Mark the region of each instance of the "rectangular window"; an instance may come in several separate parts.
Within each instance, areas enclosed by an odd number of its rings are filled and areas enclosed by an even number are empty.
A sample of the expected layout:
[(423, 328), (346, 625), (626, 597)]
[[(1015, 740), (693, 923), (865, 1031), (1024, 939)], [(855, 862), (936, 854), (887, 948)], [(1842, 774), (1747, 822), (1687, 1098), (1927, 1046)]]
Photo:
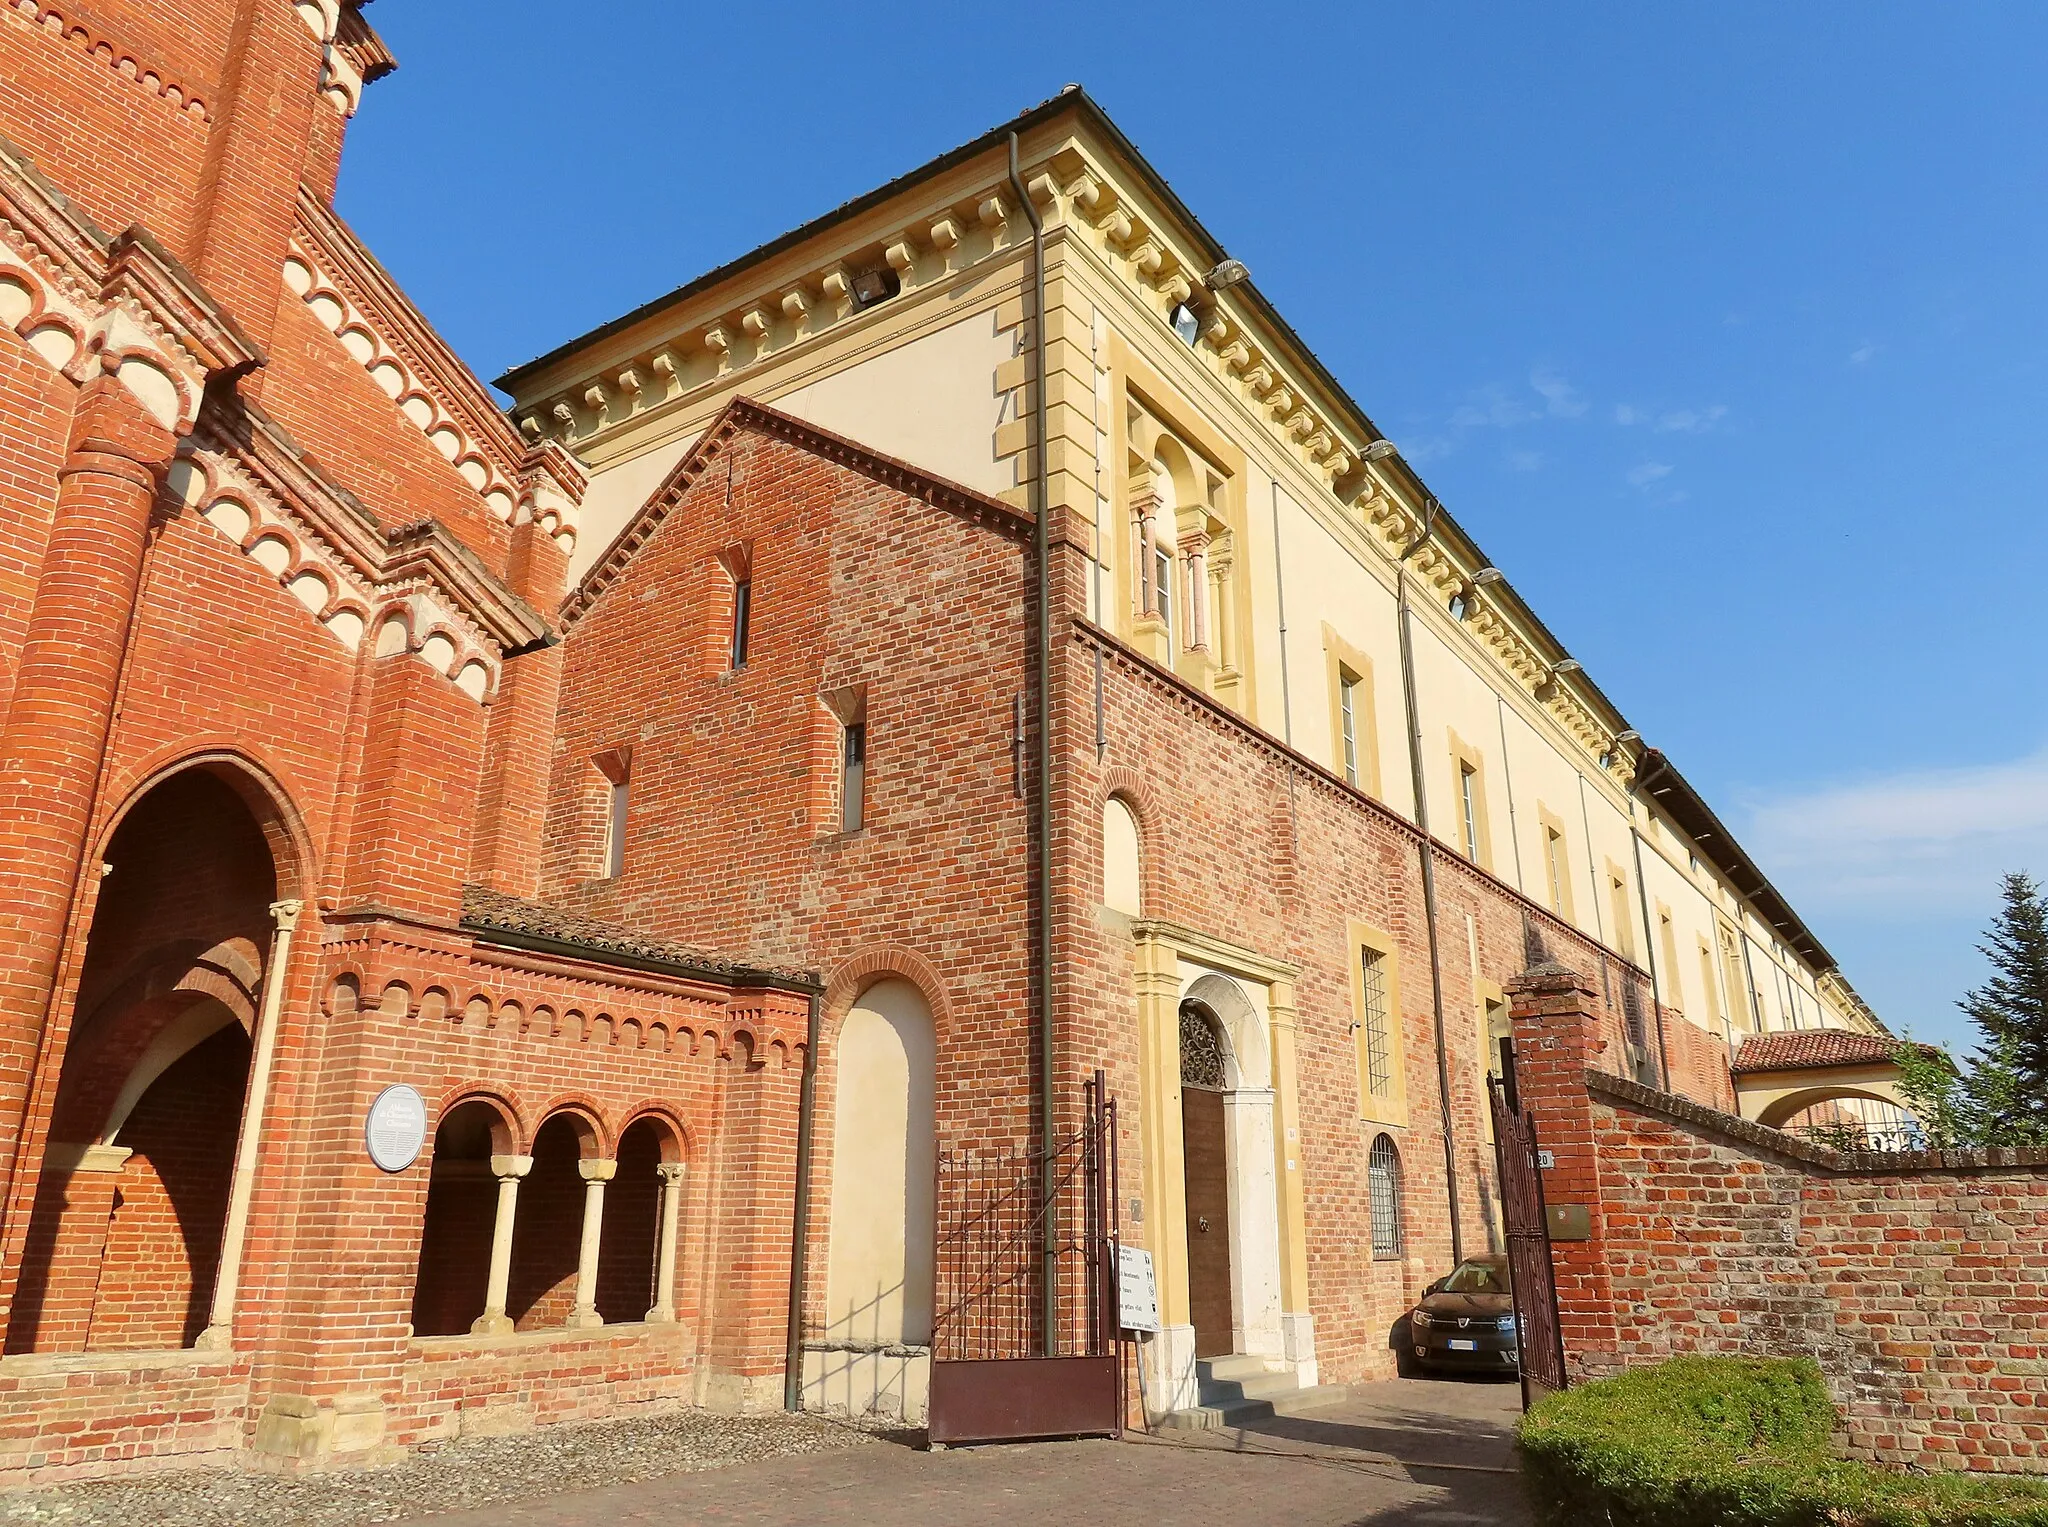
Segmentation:
[(615, 878), (623, 874), (629, 794), (629, 784), (625, 778), (610, 783), (607, 822), (605, 874), (607, 878)]
[(740, 579), (735, 581), (733, 588), (733, 609), (730, 642), (730, 667), (734, 670), (743, 669), (747, 664), (751, 607), (751, 579)]
[(1388, 1004), (1384, 970), (1385, 954), (1367, 947), (1361, 951), (1363, 1003), (1363, 1022), (1367, 1053), (1368, 1088), (1373, 1097), (1384, 1099), (1390, 1096), (1393, 1085)]
[(1358, 743), (1357, 738), (1357, 708), (1360, 679), (1347, 669), (1339, 669), (1339, 693), (1343, 772), (1346, 782), (1356, 787), (1360, 784)]
[(1631, 914), (1626, 882), (1622, 876), (1610, 872), (1609, 878), (1611, 903), (1615, 921), (1616, 948), (1623, 958), (1633, 962), (1638, 958), (1633, 942), (1634, 920)]
[(1551, 909), (1560, 916), (1566, 915), (1566, 885), (1565, 848), (1562, 835), (1558, 830), (1546, 826), (1544, 831), (1546, 871), (1548, 878)]
[(1173, 627), (1173, 557), (1171, 552), (1162, 546), (1155, 548), (1155, 587), (1158, 615), (1167, 632), (1169, 654), (1173, 649), (1172, 643)]
[(1460, 760), (1458, 765), (1464, 844), (1468, 859), (1475, 863), (1479, 862), (1479, 834), (1475, 776), (1477, 772), (1471, 765)]
[(850, 833), (861, 830), (864, 818), (865, 722), (848, 723), (843, 730), (841, 789), (841, 830)]

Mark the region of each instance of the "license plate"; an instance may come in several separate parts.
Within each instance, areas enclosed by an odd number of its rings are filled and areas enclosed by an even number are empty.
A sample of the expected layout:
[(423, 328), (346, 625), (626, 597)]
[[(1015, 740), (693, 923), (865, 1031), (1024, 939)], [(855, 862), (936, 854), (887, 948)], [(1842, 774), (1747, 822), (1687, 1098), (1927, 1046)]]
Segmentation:
[(1472, 1352), (1476, 1351), (1476, 1342), (1468, 1339), (1450, 1339), (1448, 1343), (1448, 1348), (1453, 1351)]

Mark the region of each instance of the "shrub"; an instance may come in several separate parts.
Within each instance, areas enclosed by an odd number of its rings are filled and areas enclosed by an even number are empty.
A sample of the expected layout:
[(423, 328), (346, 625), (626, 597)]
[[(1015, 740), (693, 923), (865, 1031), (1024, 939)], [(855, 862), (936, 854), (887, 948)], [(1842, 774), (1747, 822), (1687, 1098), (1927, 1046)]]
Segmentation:
[(1838, 1417), (1811, 1360), (1683, 1357), (1540, 1400), (1523, 1419), (1519, 1434), (1526, 1490), (1541, 1527), (2048, 1527), (2048, 1480), (1956, 1474), (1918, 1477), (1836, 1458), (1829, 1447)]

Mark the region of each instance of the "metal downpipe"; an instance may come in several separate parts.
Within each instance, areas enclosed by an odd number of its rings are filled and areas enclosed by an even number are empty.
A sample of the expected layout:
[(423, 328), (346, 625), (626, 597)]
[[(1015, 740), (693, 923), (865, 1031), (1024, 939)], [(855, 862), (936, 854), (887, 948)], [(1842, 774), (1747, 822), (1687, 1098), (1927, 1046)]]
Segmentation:
[(1428, 820), (1419, 715), (1415, 681), (1406, 570), (1407, 561), (1433, 537), (1436, 504), (1433, 499), (1425, 508), (1422, 533), (1402, 552), (1397, 562), (1397, 613), (1416, 823), (1419, 831), (1432, 988), (1433, 1011), (1452, 1256), (1454, 1264), (1462, 1261), (1462, 1227), (1458, 1198), (1451, 1088), (1448, 1062), (1433, 846)]
[(1036, 588), (1035, 642), (1037, 687), (1036, 792), (1031, 811), (1031, 831), (1036, 853), (1033, 911), (1039, 1041), (1038, 1094), (1042, 1247), (1043, 1351), (1048, 1357), (1055, 1354), (1058, 1310), (1056, 1228), (1050, 1206), (1054, 1183), (1054, 1103), (1051, 875), (1052, 722), (1051, 579), (1048, 515), (1046, 329), (1044, 265), (1044, 223), (1020, 174), (1018, 136), (1011, 132), (1007, 144), (1009, 182), (1032, 229), (1031, 314), (1033, 341), (1032, 467), (1030, 484)]
[(820, 1028), (821, 995), (815, 989), (809, 996), (805, 1058), (801, 1072), (793, 1222), (788, 1302), (784, 1409), (793, 1413), (802, 1410), (802, 1308), (808, 1256), (808, 1230), (814, 1138), (815, 1084)]

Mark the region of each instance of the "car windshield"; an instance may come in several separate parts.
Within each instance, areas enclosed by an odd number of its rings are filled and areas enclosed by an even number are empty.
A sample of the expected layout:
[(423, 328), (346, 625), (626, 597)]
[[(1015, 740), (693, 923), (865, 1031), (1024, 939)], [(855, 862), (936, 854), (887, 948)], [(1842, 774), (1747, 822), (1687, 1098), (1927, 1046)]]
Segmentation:
[(1476, 1261), (1463, 1263), (1444, 1283), (1443, 1291), (1456, 1294), (1504, 1294), (1510, 1292), (1507, 1270), (1504, 1265)]

